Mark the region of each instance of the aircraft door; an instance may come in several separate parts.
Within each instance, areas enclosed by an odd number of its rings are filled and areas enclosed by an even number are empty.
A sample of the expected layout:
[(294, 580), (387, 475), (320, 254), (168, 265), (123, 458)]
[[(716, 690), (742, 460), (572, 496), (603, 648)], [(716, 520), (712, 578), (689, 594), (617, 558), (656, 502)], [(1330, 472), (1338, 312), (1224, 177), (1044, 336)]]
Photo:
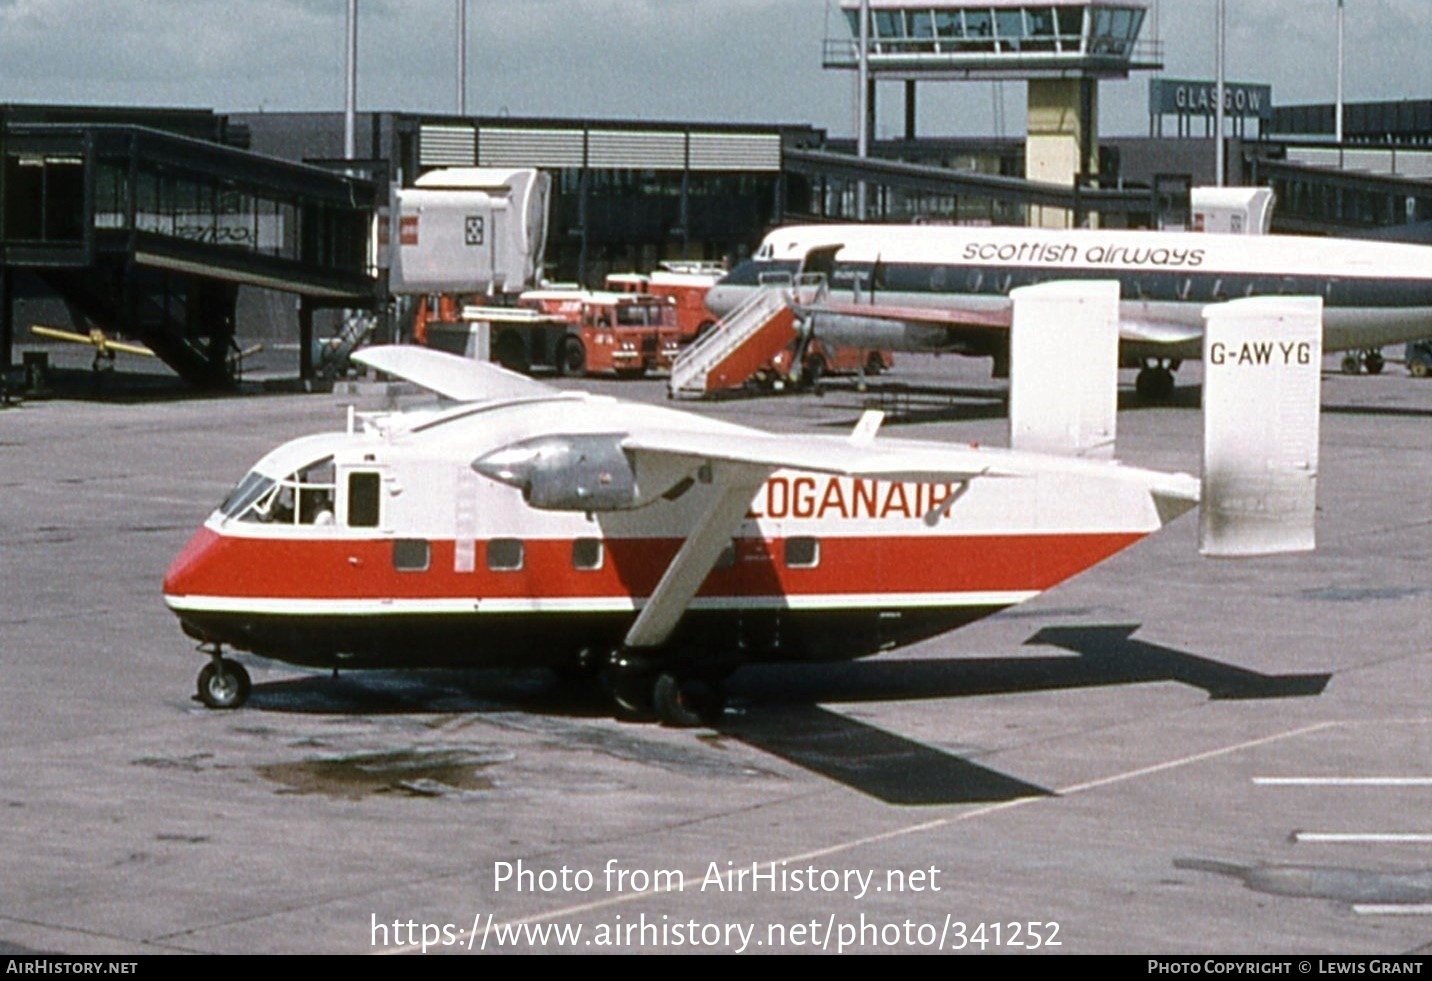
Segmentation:
[(845, 246), (839, 244), (812, 249), (807, 252), (798, 275), (802, 282), (809, 282), (818, 277), (822, 278), (826, 283), (834, 283), (835, 261), (836, 255)]

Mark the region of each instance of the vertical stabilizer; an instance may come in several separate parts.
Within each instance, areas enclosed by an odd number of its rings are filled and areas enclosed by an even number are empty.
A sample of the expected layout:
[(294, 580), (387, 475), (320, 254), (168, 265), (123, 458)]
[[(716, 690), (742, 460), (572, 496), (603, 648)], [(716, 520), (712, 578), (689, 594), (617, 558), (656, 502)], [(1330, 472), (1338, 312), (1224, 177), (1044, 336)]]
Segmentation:
[(1320, 297), (1256, 297), (1205, 307), (1203, 411), (1204, 417), (1204, 454), (1200, 538), (1200, 553), (1218, 558), (1311, 550), (1314, 546), (1315, 489), (1318, 469), (1322, 304)]
[(1010, 340), (1010, 383), (1009, 422), (1011, 447), (1018, 450), (1107, 459), (1113, 457), (1116, 432), (1120, 288), (1117, 281), (1059, 282), (1018, 288), (1012, 291), (1013, 316)]

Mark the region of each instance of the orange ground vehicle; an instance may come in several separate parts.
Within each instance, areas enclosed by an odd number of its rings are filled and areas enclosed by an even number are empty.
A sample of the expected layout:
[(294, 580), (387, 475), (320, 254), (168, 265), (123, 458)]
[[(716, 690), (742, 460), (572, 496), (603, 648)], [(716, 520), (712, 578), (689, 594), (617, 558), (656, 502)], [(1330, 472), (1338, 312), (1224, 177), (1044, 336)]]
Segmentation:
[[(668, 369), (680, 346), (680, 332), (676, 319), (676, 306), (671, 300), (646, 293), (597, 291), (574, 289), (545, 289), (522, 293), (517, 306), (566, 319), (570, 327), (553, 358), (552, 368), (566, 375), (612, 372), (625, 377), (639, 377), (653, 370)], [(545, 365), (545, 360), (531, 359), (532, 366)]]
[[(829, 345), (823, 345), (819, 340), (811, 339), (804, 349), (799, 377), (794, 380), (802, 387), (811, 387), (824, 375), (854, 375), (862, 372), (868, 377), (873, 377), (889, 369), (894, 361), (891, 351)], [(791, 381), (796, 357), (802, 343), (798, 339), (774, 357), (768, 366), (765, 381), (769, 384)]]
[(643, 293), (670, 299), (676, 308), (676, 324), (680, 331), (681, 343), (688, 343), (714, 325), (718, 319), (705, 307), (705, 294), (727, 271), (724, 264), (717, 262), (693, 261), (665, 261), (649, 275), (634, 273), (609, 274), (606, 279), (607, 289), (620, 292)]

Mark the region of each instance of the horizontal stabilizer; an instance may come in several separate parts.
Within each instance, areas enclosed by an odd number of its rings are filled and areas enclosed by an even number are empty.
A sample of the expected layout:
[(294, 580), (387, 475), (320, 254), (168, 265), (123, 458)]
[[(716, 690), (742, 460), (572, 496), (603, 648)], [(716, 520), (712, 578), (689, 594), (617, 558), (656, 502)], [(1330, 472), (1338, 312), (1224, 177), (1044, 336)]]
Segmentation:
[(1315, 297), (1255, 297), (1207, 307), (1204, 343), (1204, 453), (1200, 549), (1203, 555), (1225, 557), (1304, 551), (1314, 548), (1314, 518), (1319, 436), (1322, 300)]
[(351, 356), (351, 360), (430, 390), (446, 398), (461, 402), (494, 401), (553, 396), (559, 393), (558, 389), (488, 362), (478, 361), (423, 347), (403, 345), (386, 345), (362, 349)]

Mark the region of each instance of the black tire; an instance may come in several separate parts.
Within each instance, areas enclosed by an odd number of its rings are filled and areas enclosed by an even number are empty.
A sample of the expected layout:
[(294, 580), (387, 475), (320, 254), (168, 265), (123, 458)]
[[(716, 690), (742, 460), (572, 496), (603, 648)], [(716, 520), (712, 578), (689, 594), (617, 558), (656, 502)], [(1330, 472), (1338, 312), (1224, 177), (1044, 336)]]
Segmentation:
[(1379, 374), (1384, 370), (1385, 364), (1385, 360), (1380, 351), (1372, 350), (1365, 353), (1363, 361), (1366, 371), (1370, 374), (1375, 375)]
[(1349, 353), (1344, 355), (1341, 361), (1341, 371), (1345, 374), (1355, 375), (1360, 373), (1361, 369), (1361, 358), (1355, 353)]
[(802, 366), (801, 379), (802, 386), (809, 389), (815, 388), (828, 369), (823, 358), (817, 354), (807, 357)]
[(1160, 367), (1145, 367), (1138, 372), (1135, 385), (1137, 394), (1146, 401), (1157, 402), (1167, 401), (1173, 394), (1175, 386), (1173, 373), (1168, 369)]
[(251, 680), (246, 670), (238, 663), (226, 658), (211, 660), (199, 673), (197, 683), (197, 694), (202, 703), (212, 709), (237, 709), (246, 702), (251, 690)]
[(1412, 377), (1426, 379), (1429, 375), (1429, 367), (1426, 361), (1419, 360), (1412, 360), (1408, 366), (1408, 371)]
[(561, 343), (558, 358), (558, 372), (564, 376), (575, 377), (583, 375), (586, 369), (586, 353), (584, 344), (579, 337), (568, 335)]
[(506, 369), (524, 374), (530, 374), (531, 364), (523, 338), (513, 331), (508, 331), (498, 337), (493, 349), (493, 359)]
[(652, 707), (657, 717), (664, 725), (681, 728), (715, 725), (719, 720), (725, 708), (724, 690), (718, 681), (691, 677), (679, 677), (669, 672), (662, 672), (657, 678), (652, 690)]

